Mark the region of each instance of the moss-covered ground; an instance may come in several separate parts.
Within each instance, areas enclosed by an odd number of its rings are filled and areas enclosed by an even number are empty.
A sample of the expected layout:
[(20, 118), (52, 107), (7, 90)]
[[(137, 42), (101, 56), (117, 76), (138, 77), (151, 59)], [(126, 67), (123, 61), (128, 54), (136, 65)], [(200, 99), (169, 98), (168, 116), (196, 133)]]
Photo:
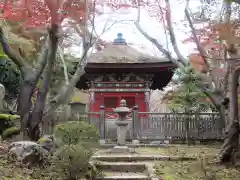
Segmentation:
[[(196, 161), (163, 161), (159, 162), (151, 161), (156, 167), (156, 174), (164, 180), (240, 180), (240, 169), (236, 168), (229, 168), (222, 166), (216, 164), (217, 159), (216, 158), (220, 148), (219, 146), (209, 146), (198, 145), (194, 146), (180, 145), (171, 145), (173, 146), (162, 148), (140, 148), (136, 149), (136, 152), (142, 154), (155, 154), (181, 156), (187, 156), (196, 157), (199, 159)], [(61, 179), (61, 177), (57, 177), (57, 174), (53, 174), (49, 168), (29, 167), (25, 166), (21, 166), (12, 162), (8, 161), (7, 156), (2, 154), (0, 157), (0, 179), (3, 180), (54, 180)]]

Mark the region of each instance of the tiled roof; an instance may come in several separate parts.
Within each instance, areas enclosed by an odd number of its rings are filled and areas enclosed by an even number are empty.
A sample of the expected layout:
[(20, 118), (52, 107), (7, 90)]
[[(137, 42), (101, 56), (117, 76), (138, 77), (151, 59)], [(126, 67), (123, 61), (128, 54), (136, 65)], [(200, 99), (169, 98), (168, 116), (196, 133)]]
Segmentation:
[(126, 40), (122, 38), (122, 34), (120, 33), (119, 32), (118, 37), (118, 38), (113, 41), (113, 43), (108, 44), (103, 50), (92, 54), (87, 58), (88, 63), (144, 63), (168, 62), (170, 61), (166, 58), (157, 58), (153, 56), (142, 53), (138, 51), (134, 48), (128, 45), (127, 46)]
[(163, 62), (167, 62), (170, 61), (166, 58), (158, 58), (148, 55), (142, 53), (131, 47), (127, 45), (117, 45), (109, 44), (106, 48), (99, 52), (93, 54), (89, 57), (87, 61), (93, 63), (144, 63)]

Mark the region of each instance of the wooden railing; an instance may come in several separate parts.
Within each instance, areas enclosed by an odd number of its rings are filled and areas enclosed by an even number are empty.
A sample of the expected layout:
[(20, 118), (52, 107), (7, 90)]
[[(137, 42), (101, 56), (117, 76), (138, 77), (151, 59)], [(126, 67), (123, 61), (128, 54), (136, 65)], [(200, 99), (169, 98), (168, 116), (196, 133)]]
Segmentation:
[[(222, 139), (223, 137), (224, 128), (217, 113), (197, 113), (193, 114), (179, 113), (164, 113), (142, 112), (138, 112), (138, 108), (133, 108), (127, 119), (129, 122), (127, 138), (132, 139), (166, 139), (171, 138), (178, 139), (182, 139), (186, 137), (186, 135), (193, 139)], [(90, 112), (76, 116), (75, 120), (84, 120), (91, 124), (95, 125), (98, 129), (102, 139), (116, 139), (117, 135), (117, 128), (115, 122), (118, 116), (113, 112), (105, 112), (103, 107), (99, 112)], [(47, 129), (49, 134), (57, 122), (61, 123), (62, 121), (53, 121), (56, 122), (45, 126), (49, 127), (50, 126), (52, 127)], [(72, 120), (75, 118), (69, 118)]]
[[(201, 113), (195, 114), (177, 113), (149, 113), (137, 112), (134, 120), (133, 118), (134, 125), (133, 132), (134, 136), (132, 137), (139, 139), (165, 139), (169, 138), (182, 139), (187, 137), (194, 139), (222, 139), (223, 137), (224, 128), (221, 123), (219, 115), (216, 113)], [(141, 117), (141, 115), (145, 115), (145, 117)]]

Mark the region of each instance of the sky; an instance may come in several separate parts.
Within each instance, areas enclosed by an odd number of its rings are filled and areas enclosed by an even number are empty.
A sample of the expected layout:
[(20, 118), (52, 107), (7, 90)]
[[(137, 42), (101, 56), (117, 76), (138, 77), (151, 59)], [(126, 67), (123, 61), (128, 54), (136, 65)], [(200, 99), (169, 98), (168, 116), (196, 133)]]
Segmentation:
[[(131, 22), (119, 23), (114, 26), (108, 31), (102, 35), (102, 39), (106, 40), (111, 41), (116, 38), (116, 33), (121, 32), (128, 43), (132, 45), (140, 51), (156, 56), (161, 56), (161, 54), (137, 29), (134, 24), (134, 20), (136, 20), (137, 14), (137, 9), (129, 9), (127, 12), (125, 9), (121, 9), (116, 13), (114, 13), (111, 17), (107, 14), (97, 18), (97, 22), (101, 25), (97, 29), (98, 33), (102, 32), (103, 27), (108, 17), (112, 23), (117, 20), (129, 20)], [(164, 31), (162, 24), (158, 22), (154, 19), (149, 17), (149, 13), (143, 8), (141, 11), (141, 17), (140, 24), (145, 31), (150, 35), (155, 38), (164, 45), (166, 45), (166, 39)], [(179, 45), (181, 45), (181, 40), (183, 40), (186, 36), (183, 28), (179, 29), (181, 25), (177, 23), (184, 19), (184, 13), (180, 11), (177, 13), (173, 13), (173, 18), (175, 22), (177, 22), (174, 29), (177, 31), (177, 34)], [(179, 46), (179, 48), (184, 49), (184, 54), (187, 54), (188, 48)], [(176, 8), (175, 4), (172, 8), (174, 9)], [(185, 4), (180, 4), (183, 5), (183, 9)]]
[[(138, 31), (134, 24), (137, 16), (137, 10), (132, 8), (126, 9), (127, 8), (122, 8), (114, 12), (110, 9), (104, 6), (104, 14), (100, 16), (96, 17), (95, 21), (96, 27), (95, 29), (102, 39), (106, 41), (111, 42), (117, 37), (117, 33), (121, 32), (129, 45), (144, 53), (148, 54), (153, 56), (162, 57), (162, 54)], [(189, 53), (194, 51), (195, 44), (183, 44), (182, 41), (190, 36), (190, 29), (185, 19), (184, 11), (185, 5), (185, 0), (171, 0), (172, 18), (173, 24), (178, 46), (183, 56), (187, 57)], [(150, 18), (150, 13), (145, 9), (141, 9), (141, 19), (140, 24), (145, 31), (150, 35), (155, 38), (165, 47), (169, 49), (172, 54), (176, 57), (169, 40), (167, 44), (166, 38), (162, 24), (158, 22), (154, 18)], [(192, 0), (190, 6), (192, 11), (197, 11), (201, 3), (197, 0)], [(76, 55), (80, 56), (81, 53), (79, 48), (75, 47), (74, 51)], [(107, 22), (107, 31), (103, 33), (104, 25), (105, 27)], [(115, 24), (111, 26), (114, 22)]]

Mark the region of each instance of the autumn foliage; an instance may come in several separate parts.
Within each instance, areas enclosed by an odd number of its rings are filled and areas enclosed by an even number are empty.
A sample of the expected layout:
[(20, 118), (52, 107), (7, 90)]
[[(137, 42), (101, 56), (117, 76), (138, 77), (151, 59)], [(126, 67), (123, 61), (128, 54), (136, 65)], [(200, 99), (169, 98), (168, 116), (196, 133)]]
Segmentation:
[(12, 21), (21, 22), (22, 26), (26, 28), (32, 28), (41, 26), (45, 26), (52, 23), (62, 23), (63, 20), (68, 18), (73, 20), (79, 22), (83, 21), (85, 16), (85, 1), (83, 0), (79, 1), (67, 0), (68, 1), (60, 0), (17, 0), (18, 1), (12, 0), (5, 0), (0, 3), (0, 8), (2, 12), (0, 17), (5, 20)]
[[(238, 22), (229, 22), (227, 23), (213, 23), (201, 29), (197, 29), (197, 34), (201, 45), (205, 51), (206, 53), (206, 58), (208, 58), (208, 61), (212, 63), (214, 65), (214, 69), (217, 73), (221, 73), (223, 71), (223, 67), (221, 67), (221, 64), (223, 64), (225, 60), (224, 57), (224, 51), (228, 49), (233, 44), (237, 51), (239, 51), (238, 45), (240, 42), (239, 29)], [(189, 60), (194, 69), (195, 69), (201, 72), (206, 72), (206, 66), (203, 60), (203, 56), (198, 53), (193, 53), (189, 55)], [(194, 41), (192, 37), (191, 37), (187, 39), (182, 43), (187, 43), (192, 42)]]

